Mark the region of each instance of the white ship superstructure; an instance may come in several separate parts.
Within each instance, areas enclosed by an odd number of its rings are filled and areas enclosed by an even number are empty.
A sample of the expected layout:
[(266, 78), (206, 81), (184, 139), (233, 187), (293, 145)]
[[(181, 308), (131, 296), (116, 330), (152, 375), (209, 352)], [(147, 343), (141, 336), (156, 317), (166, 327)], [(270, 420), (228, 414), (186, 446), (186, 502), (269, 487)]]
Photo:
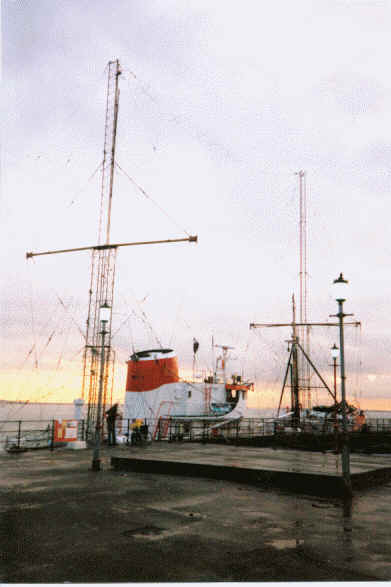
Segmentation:
[(134, 353), (128, 362), (126, 390), (123, 415), (126, 420), (140, 419), (148, 423), (163, 418), (169, 418), (184, 420), (229, 420), (241, 418), (246, 415), (248, 393), (253, 390), (253, 384), (249, 382), (244, 382), (240, 376), (232, 376), (229, 381), (218, 379), (215, 374), (204, 378), (203, 382), (182, 381), (179, 376), (177, 357), (173, 349), (152, 349)]

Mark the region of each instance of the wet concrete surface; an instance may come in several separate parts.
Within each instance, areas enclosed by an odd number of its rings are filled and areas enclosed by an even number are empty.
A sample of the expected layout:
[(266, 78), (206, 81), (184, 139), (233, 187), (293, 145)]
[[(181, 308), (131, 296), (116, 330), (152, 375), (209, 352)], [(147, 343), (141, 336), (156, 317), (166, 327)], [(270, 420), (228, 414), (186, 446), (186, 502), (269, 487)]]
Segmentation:
[[(345, 488), (341, 473), (341, 456), (332, 452), (315, 452), (264, 447), (259, 448), (229, 445), (186, 443), (155, 443), (148, 446), (141, 453), (130, 448), (127, 454), (113, 452), (111, 463), (115, 469), (142, 472), (163, 473), (224, 479), (283, 488), (316, 495), (335, 496), (343, 495)], [(389, 455), (372, 456), (355, 454), (350, 456), (352, 485), (355, 489), (374, 485), (391, 479), (391, 459)]]
[(74, 451), (59, 449), (53, 452), (39, 451), (13, 455), (0, 455), (0, 501), (1, 581), (25, 583), (100, 582), (288, 581), (328, 581), (391, 580), (391, 541), (388, 533), (391, 508), (390, 484), (356, 493), (352, 502), (300, 495), (221, 480), (114, 471), (109, 467), (112, 454), (146, 454), (149, 450), (124, 448), (102, 451), (103, 470), (98, 473), (91, 471), (92, 451)]
[[(160, 459), (200, 463), (217, 464), (241, 467), (267, 468), (271, 470), (278, 470), (295, 471), (328, 475), (341, 474), (341, 456), (330, 452), (325, 453), (263, 447), (264, 448), (242, 446), (193, 443), (166, 443), (162, 442), (150, 444), (142, 450), (137, 450), (133, 447), (129, 447), (127, 454), (131, 457), (137, 454), (137, 458), (152, 458), (156, 455)], [(350, 457), (352, 474), (364, 472), (381, 467), (391, 467), (391, 455), (366, 455), (352, 454)], [(118, 454), (123, 457), (126, 453), (119, 447), (113, 450), (112, 456)]]

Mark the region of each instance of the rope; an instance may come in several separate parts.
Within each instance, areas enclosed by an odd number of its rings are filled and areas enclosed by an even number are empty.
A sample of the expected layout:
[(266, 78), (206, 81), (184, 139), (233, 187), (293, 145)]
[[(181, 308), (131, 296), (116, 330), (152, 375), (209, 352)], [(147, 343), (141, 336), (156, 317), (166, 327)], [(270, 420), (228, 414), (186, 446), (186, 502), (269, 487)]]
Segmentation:
[(99, 163), (99, 164), (92, 174), (91, 174), (86, 183), (81, 189), (76, 191), (70, 202), (67, 207), (70, 208), (75, 202), (77, 198), (77, 196), (79, 196), (85, 191), (88, 186), (90, 182), (101, 168), (103, 164), (103, 161)]
[[(52, 327), (52, 330), (45, 343), (41, 351), (38, 354), (37, 342), (35, 342), (28, 352), (23, 362), (18, 370), (22, 370), (28, 359), (32, 354), (35, 349), (36, 352), (36, 358), (34, 362), (37, 368), (42, 359), (43, 353), (51, 343), (55, 335), (61, 336), (65, 329), (65, 328), (58, 330), (59, 326), (59, 322), (62, 318), (61, 315)], [(57, 305), (55, 310), (42, 328), (40, 335), (41, 338), (55, 315), (59, 306)], [(74, 322), (73, 318), (68, 315), (69, 322), (67, 338), (64, 345), (67, 343), (72, 322)], [(64, 347), (56, 366), (56, 371), (60, 368)], [(50, 385), (53, 377), (44, 385), (38, 388), (39, 391)], [(69, 311), (62, 300), (57, 296), (63, 308), (67, 311)], [(21, 404), (20, 409), (34, 399), (32, 398), (26, 401)], [(48, 394), (39, 398), (40, 400), (54, 392), (51, 390)], [(15, 400), (19, 402), (20, 392), (19, 391)], [(36, 329), (34, 329), (35, 335), (36, 337)], [(79, 354), (79, 350), (77, 354)]]
[(138, 305), (141, 316), (137, 315), (137, 314), (133, 308), (129, 314), (132, 314), (140, 321), (146, 326), (153, 338), (157, 343), (160, 348), (164, 348), (159, 338), (155, 332), (145, 312), (142, 310), (141, 305), (147, 298), (149, 294), (148, 294), (140, 301), (138, 300), (133, 291), (130, 289), (131, 294), (135, 300), (136, 304)]
[(34, 343), (32, 348), (34, 351), (34, 364), (35, 368), (39, 368), (38, 367), (37, 344), (35, 326), (34, 312), (33, 303), (33, 283), (31, 277), (31, 272), (30, 275), (30, 300), (31, 324), (33, 339), (33, 343)]
[[(39, 386), (35, 393), (35, 395), (39, 394), (38, 399), (42, 401), (54, 393), (58, 388), (49, 390), (45, 395), (42, 395), (42, 391), (50, 385), (55, 377), (56, 377), (57, 373), (60, 368), (66, 344), (68, 340), (70, 329), (70, 324), (68, 330), (64, 344), (59, 358), (56, 365), (55, 373), (50, 376), (47, 382), (43, 385)], [(13, 410), (9, 411), (7, 416), (9, 417), (16, 414), (24, 407), (30, 403), (37, 400), (31, 397), (29, 399), (23, 402)], [(44, 348), (46, 348), (52, 339), (54, 332), (49, 338)]]
[(111, 339), (112, 341), (115, 337), (126, 323), (129, 321), (132, 315), (133, 311), (127, 316), (127, 317), (120, 325), (114, 333), (112, 334)]
[(169, 340), (169, 347), (173, 346), (174, 342), (176, 327), (178, 323), (180, 317), (180, 313), (182, 312), (184, 297), (184, 292), (183, 292), (180, 300), (178, 303), (176, 312), (172, 328), (172, 332), (171, 336)]
[[(22, 370), (26, 364), (29, 358), (34, 350), (36, 351), (36, 359), (41, 358), (40, 352), (39, 354), (38, 351), (38, 346), (36, 341), (35, 341), (21, 364), (18, 369), (18, 370)], [(45, 333), (56, 312), (54, 312), (49, 318), (41, 329), (39, 334), (38, 335), (39, 340)], [(51, 337), (50, 339), (46, 344), (43, 350), (46, 348), (51, 341)], [(54, 329), (55, 330), (57, 329), (57, 325)], [(55, 332), (53, 332), (52, 337), (54, 333)], [(37, 336), (35, 336), (36, 340)]]
[(171, 221), (182, 231), (188, 236), (190, 236), (190, 234), (187, 230), (180, 226), (178, 222), (165, 211), (146, 191), (146, 190), (139, 185), (116, 161), (115, 165), (129, 180), (145, 198), (149, 200), (153, 204)]
[(22, 363), (19, 368), (21, 370), (27, 362), (32, 353), (35, 348), (35, 342), (28, 352), (23, 362)]
[[(71, 315), (70, 318), (72, 322), (76, 327), (84, 340), (86, 340), (86, 337), (85, 333), (77, 323), (73, 317)], [(68, 308), (58, 294), (56, 292), (56, 296), (61, 305), (64, 309), (67, 314), (69, 314), (69, 310)]]
[(161, 115), (166, 116), (169, 121), (177, 125), (180, 125), (187, 128), (190, 132), (191, 136), (201, 144), (205, 145), (209, 148), (217, 149), (223, 154), (225, 158), (237, 162), (242, 163), (246, 160), (241, 159), (226, 147), (217, 141), (215, 137), (212, 138), (208, 136), (207, 132), (194, 128), (192, 123), (182, 115), (175, 114), (165, 111), (161, 106), (161, 101), (155, 98), (146, 86), (134, 72), (127, 68), (123, 68), (123, 71), (129, 73), (137, 83), (140, 90), (145, 96), (159, 108)]
[[(67, 117), (63, 124), (61, 125), (61, 129), (57, 129), (56, 136), (56, 145), (59, 145), (69, 143), (65, 138), (71, 138), (70, 133), (74, 131), (75, 128), (79, 129), (71, 124), (73, 118), (82, 111), (84, 116), (85, 107), (90, 105), (95, 107), (96, 101), (96, 97), (94, 93), (88, 94), (88, 95), (84, 92), (82, 101), (79, 101), (75, 107)], [(52, 161), (58, 162), (58, 157), (49, 157), (54, 153), (50, 152), (49, 154), (40, 152), (37, 156), (36, 154), (28, 155), (28, 157), (34, 157), (34, 159), (40, 159), (45, 160), (45, 166), (50, 160)], [(101, 81), (104, 77), (107, 70), (107, 65), (106, 68), (98, 75), (94, 79), (97, 86), (101, 87)], [(71, 153), (65, 156), (65, 166), (68, 166), (73, 156), (73, 151)], [(77, 136), (78, 139), (82, 136), (78, 131)], [(84, 136), (83, 141), (88, 140)]]

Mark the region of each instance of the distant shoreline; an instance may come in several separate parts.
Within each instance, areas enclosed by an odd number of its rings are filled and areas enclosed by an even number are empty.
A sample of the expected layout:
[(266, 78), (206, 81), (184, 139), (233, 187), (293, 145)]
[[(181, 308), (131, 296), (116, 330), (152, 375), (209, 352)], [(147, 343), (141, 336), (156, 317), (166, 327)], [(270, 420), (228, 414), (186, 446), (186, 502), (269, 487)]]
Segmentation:
[[(25, 405), (36, 406), (55, 406), (74, 407), (74, 402), (55, 402), (53, 401), (41, 402), (25, 400), (10, 400), (0, 399), (0, 406), (6, 406), (4, 405), (15, 406), (21, 406)], [(272, 411), (275, 412), (277, 408), (273, 407), (266, 407), (262, 408), (248, 408), (248, 412), (251, 413)], [(364, 412), (370, 412), (371, 414), (384, 413), (391, 414), (391, 410), (378, 410), (368, 409)], [(87, 402), (84, 403), (87, 405)], [(122, 406), (122, 403), (119, 404)]]
[(8, 400), (0, 399), (0, 404), (12, 404), (19, 405), (23, 404), (38, 405), (56, 405), (73, 406), (73, 402), (54, 402), (56, 401), (41, 402), (26, 400)]

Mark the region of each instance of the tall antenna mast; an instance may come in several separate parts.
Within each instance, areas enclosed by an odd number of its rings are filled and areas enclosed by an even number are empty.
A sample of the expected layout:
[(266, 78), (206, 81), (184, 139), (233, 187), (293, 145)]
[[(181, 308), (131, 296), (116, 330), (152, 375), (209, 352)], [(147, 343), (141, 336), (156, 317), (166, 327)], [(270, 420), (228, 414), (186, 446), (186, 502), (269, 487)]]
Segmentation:
[[(86, 342), (83, 360), (82, 398), (85, 399), (86, 387), (88, 390), (87, 432), (93, 427), (97, 418), (98, 375), (100, 336), (99, 309), (104, 303), (113, 308), (114, 281), (115, 276), (116, 248), (92, 249), (91, 260), (91, 271), (89, 295), (89, 303), (86, 333)], [(121, 72), (119, 60), (108, 62), (108, 72), (104, 139), (103, 160), (101, 178), (100, 209), (98, 235), (98, 245), (110, 245), (111, 216), (117, 128), (119, 101), (119, 91), (118, 82)], [(107, 389), (111, 387), (114, 363), (112, 359), (111, 344), (112, 312), (107, 325), (107, 342), (105, 350), (105, 366), (102, 406), (103, 411), (106, 405)]]
[[(307, 260), (307, 200), (306, 177), (306, 172), (301, 170), (297, 173), (299, 180), (299, 322), (304, 323), (308, 323), (308, 283)], [(311, 373), (307, 362), (302, 362), (299, 371), (299, 387), (301, 391), (301, 401), (304, 407), (311, 408), (312, 401), (311, 398), (311, 392), (310, 379)], [(306, 326), (299, 327), (299, 338), (302, 342), (305, 351), (309, 356), (310, 338), (310, 328)]]
[(101, 306), (106, 305), (112, 309), (113, 305), (116, 255), (118, 247), (138, 246), (174, 243), (187, 241), (196, 243), (198, 239), (197, 235), (182, 238), (148, 241), (117, 243), (110, 243), (111, 214), (115, 160), (115, 154), (119, 101), (119, 93), (118, 80), (121, 73), (119, 60), (109, 61), (107, 89), (104, 143), (100, 200), (100, 208), (98, 234), (98, 244), (57, 250), (51, 250), (40, 252), (26, 252), (27, 259), (43, 255), (78, 252), (91, 250), (91, 267), (88, 312), (86, 324), (86, 342), (83, 355), (82, 400), (88, 392), (87, 437), (94, 432), (96, 421), (102, 422), (105, 409), (108, 389), (113, 390), (114, 353), (111, 347), (112, 310), (106, 326), (106, 342), (104, 346), (104, 356), (103, 391), (101, 405), (102, 412), (98, 421), (98, 385), (100, 377), (99, 370), (101, 363), (101, 338), (99, 313)]

